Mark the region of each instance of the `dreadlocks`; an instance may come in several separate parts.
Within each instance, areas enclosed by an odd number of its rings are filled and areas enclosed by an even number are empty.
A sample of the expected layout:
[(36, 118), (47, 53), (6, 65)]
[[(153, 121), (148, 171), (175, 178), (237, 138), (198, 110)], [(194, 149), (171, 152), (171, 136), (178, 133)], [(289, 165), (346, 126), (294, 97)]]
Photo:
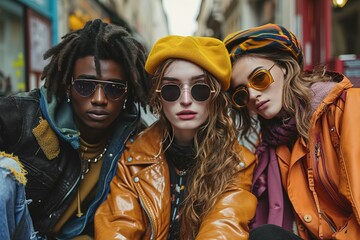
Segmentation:
[(50, 62), (45, 66), (41, 79), (45, 79), (45, 86), (47, 89), (47, 101), (50, 101), (54, 93), (59, 102), (65, 97), (67, 85), (71, 84), (73, 69), (76, 59), (88, 56), (94, 56), (95, 61), (96, 73), (101, 77), (100, 64), (100, 60), (110, 59), (122, 64), (126, 72), (128, 79), (129, 92), (127, 102), (135, 101), (140, 103), (144, 108), (147, 101), (147, 89), (151, 88), (148, 85), (150, 82), (144, 68), (146, 56), (144, 47), (137, 41), (122, 27), (102, 22), (103, 21), (99, 19), (87, 22), (83, 29), (69, 33), (62, 37), (63, 40), (57, 45), (47, 51), (44, 55), (44, 59), (51, 58)]

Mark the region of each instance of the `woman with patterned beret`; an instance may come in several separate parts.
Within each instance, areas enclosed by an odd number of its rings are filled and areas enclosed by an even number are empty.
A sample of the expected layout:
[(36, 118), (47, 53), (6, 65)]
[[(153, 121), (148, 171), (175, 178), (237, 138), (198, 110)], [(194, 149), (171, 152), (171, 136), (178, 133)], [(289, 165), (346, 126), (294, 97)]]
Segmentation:
[[(256, 114), (260, 123), (260, 142), (256, 150), (258, 162), (253, 179), (252, 191), (259, 199), (255, 218), (252, 225), (251, 239), (299, 239), (293, 232), (305, 239), (357, 239), (360, 235), (360, 189), (358, 173), (360, 166), (360, 144), (355, 144), (360, 134), (360, 111), (356, 110), (360, 104), (360, 90), (355, 83), (339, 73), (327, 71), (323, 68), (310, 71), (303, 71), (303, 55), (301, 46), (295, 35), (281, 25), (267, 24), (261, 26), (230, 34), (224, 40), (233, 65), (231, 86), (229, 90), (238, 121), (238, 128), (242, 130), (242, 135), (246, 135), (252, 127), (251, 112)], [(293, 220), (295, 220), (297, 229), (293, 229)]]

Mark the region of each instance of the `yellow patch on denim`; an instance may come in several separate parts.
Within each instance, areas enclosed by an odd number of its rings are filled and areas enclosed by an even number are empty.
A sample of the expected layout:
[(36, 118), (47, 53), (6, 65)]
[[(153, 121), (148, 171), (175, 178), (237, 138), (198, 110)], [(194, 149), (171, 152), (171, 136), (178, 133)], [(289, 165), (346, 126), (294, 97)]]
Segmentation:
[[(10, 170), (10, 171), (18, 182), (24, 185), (26, 185), (27, 180), (25, 174), (26, 176), (27, 172), (24, 167), (22, 163), (19, 161), (18, 157), (14, 156), (13, 154), (9, 154), (4, 152), (0, 152), (0, 167), (2, 167)], [(10, 161), (8, 160), (11, 159)], [(15, 162), (10, 162), (13, 161)]]

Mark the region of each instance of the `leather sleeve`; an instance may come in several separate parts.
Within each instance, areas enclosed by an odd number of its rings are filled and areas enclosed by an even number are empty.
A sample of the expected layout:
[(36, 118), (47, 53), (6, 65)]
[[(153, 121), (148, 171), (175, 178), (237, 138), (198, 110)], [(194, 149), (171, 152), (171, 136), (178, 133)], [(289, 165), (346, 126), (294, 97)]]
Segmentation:
[(249, 239), (249, 223), (255, 215), (257, 200), (255, 196), (250, 191), (253, 173), (255, 166), (255, 157), (248, 150), (243, 149), (242, 153), (243, 153), (244, 162), (246, 162), (246, 167), (238, 173), (233, 185), (225, 192), (222, 195), (217, 202), (214, 207), (207, 215), (202, 223), (198, 234), (196, 238), (197, 240), (204, 239), (238, 239), (245, 240)]
[(138, 195), (135, 188), (131, 174), (128, 168), (125, 164), (125, 160), (129, 152), (125, 151), (119, 161), (116, 174), (110, 185), (110, 192), (107, 198), (97, 210), (95, 216), (95, 239), (142, 239), (144, 235), (147, 226), (144, 225), (146, 221), (142, 208), (139, 201)]
[(347, 90), (345, 102), (344, 101), (342, 106), (339, 99), (339, 110), (335, 114), (335, 124), (339, 130), (340, 141), (339, 139), (340, 148), (338, 153), (340, 160), (341, 168), (339, 169), (340, 173), (340, 186), (339, 191), (351, 202), (353, 210), (357, 220), (358, 228), (360, 224), (360, 189), (359, 185), (360, 179), (359, 171), (360, 167), (360, 146), (359, 142), (360, 132), (360, 112), (359, 108), (360, 104), (360, 88), (351, 88)]

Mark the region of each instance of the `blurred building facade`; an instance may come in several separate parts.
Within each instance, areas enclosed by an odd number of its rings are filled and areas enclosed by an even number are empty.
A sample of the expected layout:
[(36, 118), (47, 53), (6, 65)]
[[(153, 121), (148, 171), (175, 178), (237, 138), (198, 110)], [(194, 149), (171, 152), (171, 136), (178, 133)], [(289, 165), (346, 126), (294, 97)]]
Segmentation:
[[(10, 93), (25, 91), (41, 86), (42, 83), (40, 79), (42, 70), (46, 63), (43, 59), (43, 54), (47, 50), (60, 41), (61, 37), (70, 31), (82, 28), (87, 21), (91, 19), (100, 18), (107, 22), (111, 22), (124, 27), (149, 49), (158, 38), (169, 34), (168, 21), (163, 7), (162, 0), (87, 0), (0, 0), (0, 76), (0, 93), (6, 90)], [(6, 84), (10, 80), (10, 84)]]
[(327, 65), (329, 69), (340, 71), (354, 78), (360, 77), (360, 0), (250, 0), (202, 0), (200, 10), (197, 18), (198, 22), (198, 29), (195, 35), (212, 36), (222, 39), (228, 34), (232, 32), (268, 23), (278, 23), (288, 28), (298, 36), (302, 44), (305, 58), (305, 68), (310, 68), (320, 65)]
[(56, 0), (0, 0), (0, 74), (5, 77), (1, 79), (9, 79), (4, 82), (0, 83), (1, 88), (0, 91), (4, 93), (6, 87), (6, 92), (10, 93), (28, 90), (39, 86), (39, 79), (43, 68), (46, 63), (43, 59), (42, 55), (47, 49), (51, 47), (57, 34), (57, 19)]

